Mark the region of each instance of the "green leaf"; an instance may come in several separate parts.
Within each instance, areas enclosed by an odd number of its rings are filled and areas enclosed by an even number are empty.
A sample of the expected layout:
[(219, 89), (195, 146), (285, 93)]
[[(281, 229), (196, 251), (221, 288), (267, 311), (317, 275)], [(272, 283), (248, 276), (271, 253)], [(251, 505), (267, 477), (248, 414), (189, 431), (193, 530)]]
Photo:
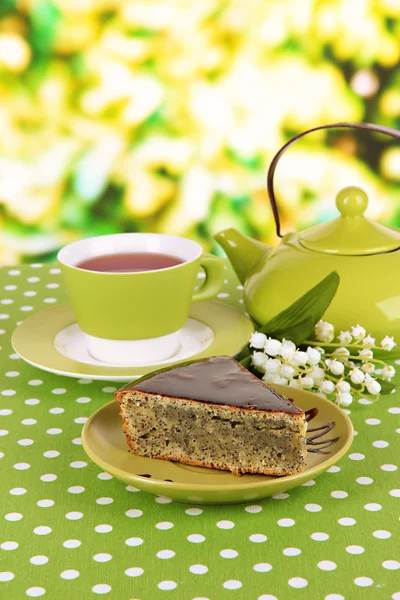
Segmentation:
[(392, 393), (394, 389), (395, 391), (396, 389), (396, 385), (387, 381), (377, 378), (381, 386), (381, 390), (380, 394), (382, 395), (386, 395)]

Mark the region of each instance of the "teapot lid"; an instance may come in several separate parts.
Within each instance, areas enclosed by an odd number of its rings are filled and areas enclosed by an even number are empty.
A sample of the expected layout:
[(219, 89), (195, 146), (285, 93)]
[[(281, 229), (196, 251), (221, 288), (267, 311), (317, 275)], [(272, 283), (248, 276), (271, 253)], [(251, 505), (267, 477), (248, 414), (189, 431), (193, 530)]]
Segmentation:
[(329, 222), (314, 226), (299, 234), (299, 240), (302, 246), (312, 251), (343, 255), (369, 255), (388, 252), (400, 248), (400, 231), (378, 223), (365, 217), (364, 213), (368, 206), (368, 197), (364, 190), (353, 185), (342, 189), (337, 195), (336, 204), (341, 216)]

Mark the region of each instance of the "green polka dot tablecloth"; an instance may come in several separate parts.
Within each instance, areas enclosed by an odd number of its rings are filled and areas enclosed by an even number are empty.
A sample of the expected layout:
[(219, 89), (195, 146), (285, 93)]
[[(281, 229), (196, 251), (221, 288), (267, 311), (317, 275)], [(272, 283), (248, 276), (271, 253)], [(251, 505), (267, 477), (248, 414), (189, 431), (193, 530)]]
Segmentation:
[[(212, 506), (192, 506), (175, 503), (164, 497), (155, 497), (124, 484), (98, 469), (85, 455), (80, 440), (81, 427), (91, 413), (113, 398), (114, 385), (109, 382), (71, 379), (43, 372), (26, 364), (14, 353), (9, 339), (18, 322), (66, 297), (58, 268), (49, 265), (34, 265), (0, 270), (0, 463), (1, 467), (0, 598), (7, 600), (42, 597), (58, 600), (85, 600), (102, 596), (117, 600), (289, 600), (294, 599), (323, 600), (400, 599), (400, 393), (385, 396), (377, 404), (352, 407), (351, 415), (357, 434), (349, 454), (322, 476), (291, 491), (254, 505)], [(238, 302), (235, 281), (220, 294), (227, 302)]]

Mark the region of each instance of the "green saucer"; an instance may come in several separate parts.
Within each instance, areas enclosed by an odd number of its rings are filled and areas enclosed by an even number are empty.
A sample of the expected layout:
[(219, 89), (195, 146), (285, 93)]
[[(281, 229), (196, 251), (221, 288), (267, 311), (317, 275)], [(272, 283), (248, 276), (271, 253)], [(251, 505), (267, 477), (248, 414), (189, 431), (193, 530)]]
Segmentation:
[[(230, 473), (211, 469), (200, 468), (173, 462), (143, 457), (129, 453), (122, 426), (118, 402), (112, 401), (92, 414), (85, 424), (82, 433), (82, 445), (87, 454), (100, 468), (126, 483), (153, 494), (165, 496), (179, 502), (211, 504), (228, 504), (255, 501), (281, 493), (305, 483), (325, 471), (334, 464), (348, 451), (353, 439), (353, 428), (350, 420), (344, 411), (328, 400), (306, 391), (279, 385), (273, 385), (279, 392), (293, 399), (297, 405), (306, 411), (316, 408), (319, 413), (310, 421), (310, 428), (314, 429), (333, 422), (333, 428), (317, 438), (318, 442), (325, 443), (326, 447), (310, 446), (307, 458), (306, 470), (299, 474), (282, 477), (274, 477), (262, 475), (245, 475), (240, 477)], [(315, 437), (317, 433), (309, 431), (308, 438)], [(328, 441), (333, 438), (339, 438), (331, 446)], [(327, 453), (314, 452), (318, 447)]]

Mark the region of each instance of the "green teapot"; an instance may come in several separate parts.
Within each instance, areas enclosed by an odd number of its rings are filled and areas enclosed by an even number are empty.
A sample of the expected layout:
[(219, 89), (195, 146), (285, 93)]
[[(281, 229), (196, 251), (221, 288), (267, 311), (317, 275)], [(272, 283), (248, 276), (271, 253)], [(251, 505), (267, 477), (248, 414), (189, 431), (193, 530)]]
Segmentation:
[(239, 279), (244, 287), (245, 308), (256, 323), (263, 324), (290, 305), (331, 272), (336, 271), (340, 277), (339, 288), (323, 319), (334, 324), (337, 333), (348, 330), (352, 325), (360, 324), (379, 341), (387, 335), (394, 336), (397, 346), (392, 355), (400, 353), (400, 230), (382, 225), (367, 218), (364, 214), (368, 206), (367, 194), (359, 187), (347, 187), (339, 191), (335, 202), (341, 216), (329, 222), (317, 225), (299, 233), (281, 234), (279, 215), (274, 190), (273, 179), (276, 166), (284, 151), (298, 139), (311, 132), (327, 128), (359, 128), (387, 134), (400, 140), (400, 132), (386, 127), (365, 123), (338, 123), (316, 127), (298, 135), (286, 143), (274, 157), (269, 168), (267, 180), (268, 192), (275, 220), (277, 235), (283, 239), (277, 247), (272, 248), (248, 237), (233, 229), (227, 229), (218, 233), (215, 238), (225, 251)]

